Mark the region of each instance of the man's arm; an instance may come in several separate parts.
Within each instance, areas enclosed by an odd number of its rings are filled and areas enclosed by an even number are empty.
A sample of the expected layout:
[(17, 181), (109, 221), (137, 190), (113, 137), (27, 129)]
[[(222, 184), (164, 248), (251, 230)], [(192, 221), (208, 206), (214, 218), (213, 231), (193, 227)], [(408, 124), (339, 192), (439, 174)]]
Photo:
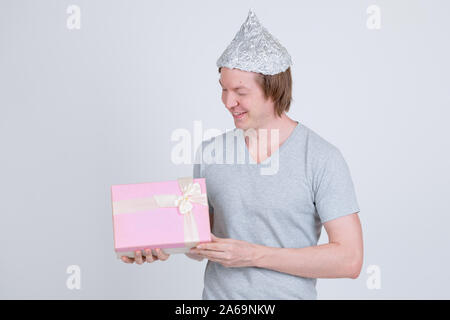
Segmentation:
[(279, 248), (257, 245), (255, 252), (253, 265), (257, 267), (270, 269), (298, 276), (310, 278), (351, 278), (356, 279), (359, 275), (362, 267), (363, 259), (363, 247), (362, 230), (359, 218), (357, 213), (348, 215), (325, 222), (324, 226), (328, 235), (329, 243), (316, 246), (312, 246), (303, 248)]

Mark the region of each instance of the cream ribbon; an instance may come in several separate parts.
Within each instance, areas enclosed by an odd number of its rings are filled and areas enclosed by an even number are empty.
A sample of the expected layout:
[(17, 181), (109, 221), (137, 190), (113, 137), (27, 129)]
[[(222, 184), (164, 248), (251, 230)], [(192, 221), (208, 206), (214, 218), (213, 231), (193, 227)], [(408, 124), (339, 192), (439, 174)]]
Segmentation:
[(177, 179), (182, 194), (181, 196), (172, 194), (160, 195), (154, 195), (148, 198), (133, 199), (117, 201), (113, 201), (113, 214), (124, 214), (166, 207), (178, 207), (179, 211), (184, 216), (184, 241), (186, 247), (191, 247), (196, 245), (199, 241), (199, 237), (197, 225), (195, 218), (192, 212), (193, 203), (197, 203), (206, 206), (208, 205), (206, 193), (201, 194), (201, 188), (199, 183), (193, 183), (193, 177), (186, 177)]

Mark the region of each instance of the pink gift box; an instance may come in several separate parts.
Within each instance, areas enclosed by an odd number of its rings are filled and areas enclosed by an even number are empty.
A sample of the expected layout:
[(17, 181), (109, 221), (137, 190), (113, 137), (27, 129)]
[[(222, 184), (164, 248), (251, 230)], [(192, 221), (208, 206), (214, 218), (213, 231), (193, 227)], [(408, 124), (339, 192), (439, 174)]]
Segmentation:
[(188, 252), (190, 248), (202, 243), (211, 242), (210, 222), (205, 180), (204, 178), (194, 179), (189, 176), (172, 181), (132, 184), (113, 185), (111, 188), (113, 217), (114, 246), (118, 259), (122, 256), (134, 257), (134, 251), (149, 248), (161, 248), (165, 252), (169, 254)]

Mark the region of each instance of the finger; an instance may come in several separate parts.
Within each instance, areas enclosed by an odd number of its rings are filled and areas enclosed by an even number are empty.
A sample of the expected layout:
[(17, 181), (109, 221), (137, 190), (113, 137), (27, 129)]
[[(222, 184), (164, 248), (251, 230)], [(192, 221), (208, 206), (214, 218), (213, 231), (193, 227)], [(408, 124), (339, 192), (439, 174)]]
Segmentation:
[(205, 258), (204, 257), (194, 253), (185, 253), (185, 255), (192, 259), (199, 260), (197, 261), (201, 261)]
[(218, 263), (224, 266), (225, 266), (225, 261), (220, 259), (218, 259), (211, 257), (204, 257), (210, 261)]
[(126, 256), (122, 256), (121, 259), (123, 262), (128, 263), (133, 263), (134, 261), (134, 259), (132, 258), (130, 258)]
[(193, 253), (203, 256), (208, 259), (213, 258), (211, 259), (215, 259), (226, 260), (227, 255), (229, 255), (226, 252), (209, 250), (205, 250), (195, 249)]
[(188, 255), (191, 255), (195, 257), (203, 257), (201, 258), (207, 257), (199, 252), (200, 251), (191, 250), (190, 249), (189, 253), (185, 253)]
[(156, 251), (159, 259), (163, 261), (167, 260), (168, 259), (170, 255), (163, 253), (163, 251), (159, 248), (157, 248)]
[(145, 251), (146, 257), (146, 261), (147, 263), (151, 263), (151, 262), (155, 261), (155, 257), (152, 254), (152, 253), (151, 249), (146, 249)]
[(215, 242), (212, 242), (208, 243), (204, 243), (194, 248), (196, 249), (203, 250), (222, 251), (226, 251), (229, 249), (229, 245), (227, 243)]
[(155, 250), (157, 254), (158, 259), (162, 261), (163, 261), (167, 260), (168, 256), (167, 258), (166, 256), (162, 251), (160, 248), (156, 248)]
[(156, 249), (152, 249), (151, 251), (152, 253), (152, 258), (155, 260), (153, 261), (159, 260), (158, 255), (157, 257)]
[(229, 244), (216, 242), (212, 242), (210, 243), (202, 243), (193, 248), (195, 250), (204, 250), (223, 251), (227, 251), (228, 245)]
[(140, 265), (143, 264), (143, 260), (142, 255), (140, 250), (136, 251), (135, 252), (135, 259), (136, 263)]

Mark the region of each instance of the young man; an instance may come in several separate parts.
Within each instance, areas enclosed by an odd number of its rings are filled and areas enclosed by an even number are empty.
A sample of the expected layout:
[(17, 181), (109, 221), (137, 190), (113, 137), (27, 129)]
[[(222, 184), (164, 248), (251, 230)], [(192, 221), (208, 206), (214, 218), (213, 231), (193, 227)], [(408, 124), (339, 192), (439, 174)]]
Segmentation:
[[(290, 57), (285, 49), (261, 25), (251, 10), (246, 21), (218, 61), (223, 103), (233, 117), (236, 129), (220, 136), (204, 141), (198, 153), (222, 145), (225, 155), (227, 151), (227, 143), (216, 144), (218, 138), (224, 141), (233, 136), (237, 136), (237, 159), (240, 149), (252, 164), (209, 163), (200, 162), (194, 165), (194, 178), (202, 177), (206, 178), (212, 225), (213, 242), (191, 250), (191, 258), (208, 258), (204, 279), (203, 299), (316, 299), (317, 295), (315, 288), (317, 278), (357, 278), (361, 270), (363, 258), (363, 246), (361, 225), (358, 216), (359, 209), (349, 169), (339, 149), (328, 142), (306, 126), (289, 118), (286, 114), (290, 107), (292, 82), (290, 70)], [(275, 174), (263, 175), (260, 170), (263, 164), (267, 164), (278, 157), (278, 169)], [(317, 246), (323, 224), (328, 236), (329, 243)], [(255, 129), (257, 138), (253, 140), (235, 132)], [(278, 130), (279, 141), (271, 141), (271, 130)], [(264, 144), (266, 136), (269, 140), (266, 148), (255, 147)], [(261, 135), (265, 128), (268, 134)]]
[[(206, 178), (213, 241), (194, 248), (186, 255), (197, 260), (208, 259), (204, 279), (203, 299), (316, 299), (317, 295), (315, 287), (317, 278), (357, 278), (362, 267), (363, 255), (362, 231), (358, 215), (359, 209), (349, 169), (339, 149), (328, 142), (306, 126), (289, 118), (286, 114), (290, 107), (292, 82), (290, 70), (291, 60), (286, 50), (261, 25), (251, 10), (246, 21), (218, 61), (223, 103), (233, 117), (236, 129), (205, 141), (197, 152), (193, 178)], [(273, 174), (261, 174), (261, 169), (274, 161), (278, 163)], [(328, 244), (317, 245), (323, 224), (328, 236)], [(198, 161), (199, 157), (204, 158), (213, 149), (215, 162)], [(234, 159), (234, 144), (221, 143), (217, 141), (227, 142), (237, 136), (236, 155)], [(245, 133), (254, 130), (257, 139), (248, 138)], [(224, 160), (223, 155), (233, 154), (233, 163)], [(235, 162), (240, 157), (245, 157), (245, 164)], [(161, 261), (169, 256), (159, 252)], [(271, 130), (279, 135), (272, 139)], [(158, 259), (150, 254), (148, 260)], [(138, 256), (139, 263), (143, 262), (142, 257)]]

